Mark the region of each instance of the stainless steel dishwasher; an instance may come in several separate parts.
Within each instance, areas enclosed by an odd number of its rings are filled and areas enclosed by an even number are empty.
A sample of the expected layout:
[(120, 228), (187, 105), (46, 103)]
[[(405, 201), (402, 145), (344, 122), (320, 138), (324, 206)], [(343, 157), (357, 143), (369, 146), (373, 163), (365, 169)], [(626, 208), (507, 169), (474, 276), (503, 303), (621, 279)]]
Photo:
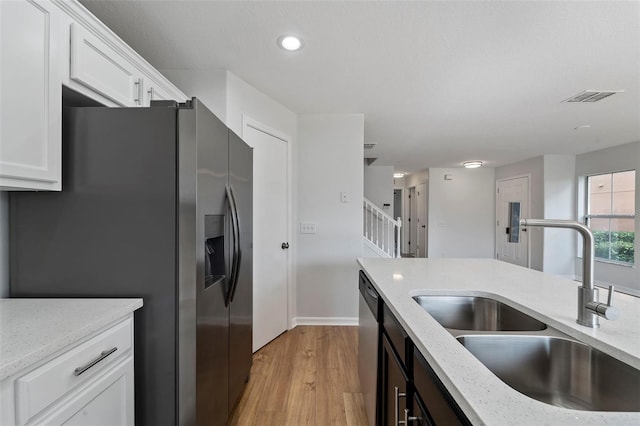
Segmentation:
[(376, 399), (378, 387), (378, 366), (380, 334), (379, 324), (378, 320), (380, 311), (380, 300), (378, 294), (363, 272), (360, 270), (359, 283), (359, 317), (358, 340), (358, 369), (361, 387), (368, 419), (368, 425), (373, 426), (377, 424), (377, 418)]

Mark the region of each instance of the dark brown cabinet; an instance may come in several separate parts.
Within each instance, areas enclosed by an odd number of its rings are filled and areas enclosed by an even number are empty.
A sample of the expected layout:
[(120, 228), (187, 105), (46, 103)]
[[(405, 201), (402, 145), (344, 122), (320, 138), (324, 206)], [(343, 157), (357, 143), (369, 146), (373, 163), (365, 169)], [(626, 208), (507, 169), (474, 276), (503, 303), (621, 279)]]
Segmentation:
[[(420, 426), (467, 425), (471, 424), (423, 356), (414, 346), (410, 338), (389, 307), (383, 303), (379, 318), (381, 334), (381, 347), (379, 352), (378, 375), (379, 391), (377, 397), (378, 426), (418, 425)], [(371, 285), (366, 276), (361, 272), (361, 279)]]
[(426, 417), (430, 421), (427, 423), (416, 423), (419, 424), (442, 425), (470, 425), (469, 421), (434, 372), (420, 352), (416, 349), (413, 350), (413, 385), (415, 390), (414, 403), (414, 408), (423, 412), (416, 417)]
[(380, 368), (380, 377), (382, 385), (381, 406), (381, 417), (383, 426), (396, 426), (403, 417), (405, 408), (407, 408), (406, 399), (408, 390), (409, 378), (404, 365), (400, 360), (386, 335), (383, 335)]

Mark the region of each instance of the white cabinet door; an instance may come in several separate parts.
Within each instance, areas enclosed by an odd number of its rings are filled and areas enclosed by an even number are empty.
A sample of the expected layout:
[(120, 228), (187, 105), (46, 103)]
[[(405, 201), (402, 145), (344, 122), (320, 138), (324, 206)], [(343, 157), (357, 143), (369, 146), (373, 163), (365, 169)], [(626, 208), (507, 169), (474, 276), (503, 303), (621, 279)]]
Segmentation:
[(60, 47), (64, 37), (60, 29), (60, 10), (49, 2), (36, 0), (0, 2), (0, 190), (17, 189), (61, 190), (61, 77), (59, 73)]
[(77, 23), (71, 23), (70, 78), (122, 106), (142, 106), (143, 102), (144, 78), (136, 67), (118, 52), (106, 43)]

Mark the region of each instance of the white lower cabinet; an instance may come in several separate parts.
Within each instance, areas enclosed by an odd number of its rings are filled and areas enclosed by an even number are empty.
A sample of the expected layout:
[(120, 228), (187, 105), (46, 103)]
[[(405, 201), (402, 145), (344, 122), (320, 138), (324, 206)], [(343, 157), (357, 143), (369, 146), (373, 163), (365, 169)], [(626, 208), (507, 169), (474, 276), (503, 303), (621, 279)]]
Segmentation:
[(94, 426), (105, 425), (134, 425), (134, 393), (133, 318), (130, 314), (125, 320), (117, 322), (91, 338), (70, 345), (66, 350), (40, 364), (26, 368), (22, 371), (2, 381), (1, 385), (2, 409), (0, 420), (1, 425), (89, 425)]
[(128, 357), (96, 379), (92, 380), (87, 387), (66, 398), (52, 409), (44, 416), (28, 424), (56, 425), (98, 426), (129, 425), (134, 425), (133, 386), (133, 357)]

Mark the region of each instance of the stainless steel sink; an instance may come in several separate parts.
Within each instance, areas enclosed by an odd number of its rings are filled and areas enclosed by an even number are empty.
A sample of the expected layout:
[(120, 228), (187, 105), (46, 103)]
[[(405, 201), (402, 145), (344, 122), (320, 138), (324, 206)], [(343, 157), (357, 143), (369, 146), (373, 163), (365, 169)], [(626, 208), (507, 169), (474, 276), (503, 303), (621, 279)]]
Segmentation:
[(469, 335), (457, 337), (458, 341), (489, 369), (504, 382), (516, 390), (534, 399), (556, 406), (580, 410), (636, 412), (640, 410), (640, 371), (598, 350), (579, 342), (557, 337), (529, 335)]
[(547, 329), (545, 324), (505, 304), (493, 299), (483, 297), (463, 296), (420, 295), (412, 298), (444, 327), (450, 329), (484, 331), (537, 331)]

